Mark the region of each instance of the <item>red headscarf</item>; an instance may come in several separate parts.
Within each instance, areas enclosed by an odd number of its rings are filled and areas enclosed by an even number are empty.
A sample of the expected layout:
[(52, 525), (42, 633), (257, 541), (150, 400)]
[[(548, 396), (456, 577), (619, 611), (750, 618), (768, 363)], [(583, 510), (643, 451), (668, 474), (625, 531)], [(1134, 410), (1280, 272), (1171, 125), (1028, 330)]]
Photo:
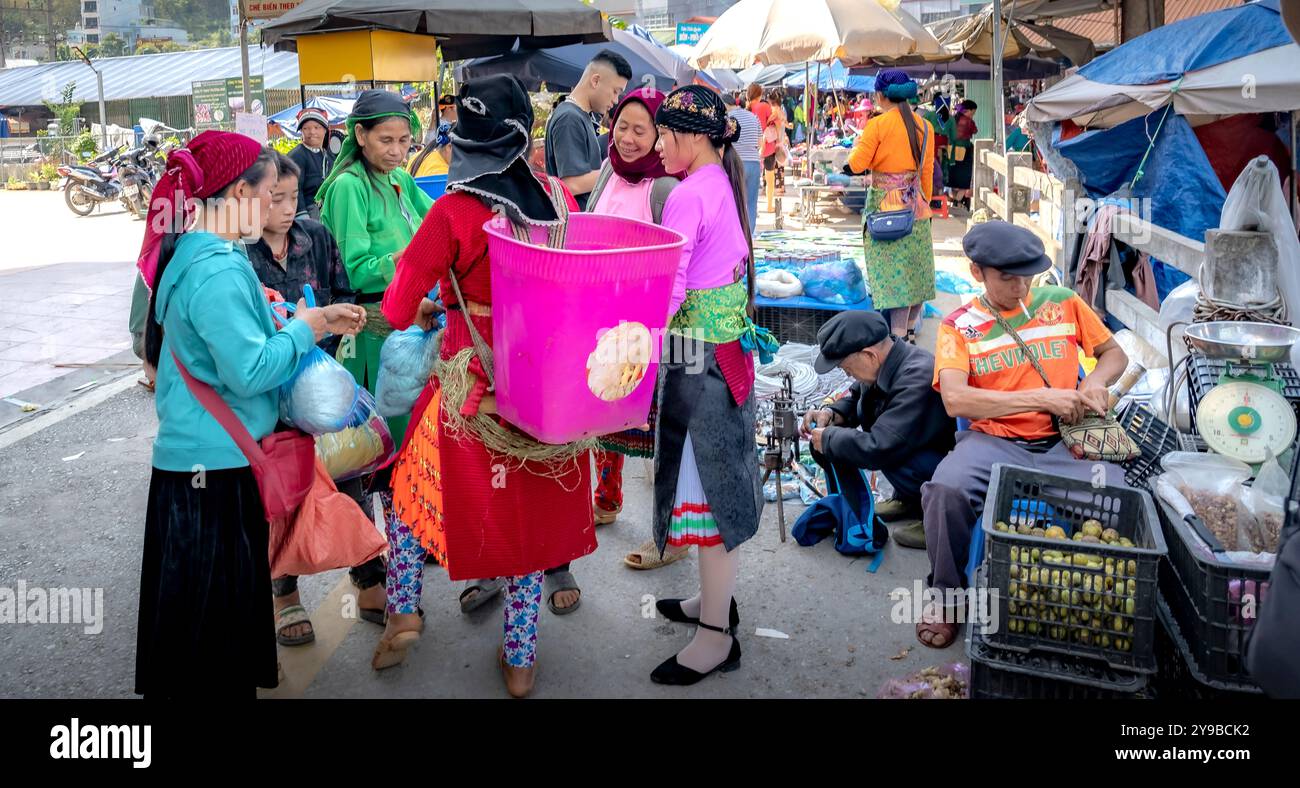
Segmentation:
[(241, 134), (210, 130), (198, 134), (185, 147), (172, 152), (168, 157), (166, 171), (154, 188), (146, 229), (138, 262), (138, 267), (148, 288), (153, 289), (159, 249), (164, 233), (169, 229), (183, 230), (189, 219), (187, 202), (191, 199), (207, 199), (219, 193), (255, 163), (263, 150), (263, 146), (252, 138)]
[(663, 93), (648, 86), (630, 91), (617, 106), (613, 112), (609, 137), (609, 158), (614, 172), (630, 183), (637, 183), (646, 178), (670, 177), (670, 173), (665, 170), (658, 152), (652, 147), (650, 152), (633, 162), (625, 162), (617, 150), (615, 143), (615, 132), (619, 116), (628, 104), (634, 102), (642, 104), (648, 111), (653, 125), (656, 112), (667, 96)]

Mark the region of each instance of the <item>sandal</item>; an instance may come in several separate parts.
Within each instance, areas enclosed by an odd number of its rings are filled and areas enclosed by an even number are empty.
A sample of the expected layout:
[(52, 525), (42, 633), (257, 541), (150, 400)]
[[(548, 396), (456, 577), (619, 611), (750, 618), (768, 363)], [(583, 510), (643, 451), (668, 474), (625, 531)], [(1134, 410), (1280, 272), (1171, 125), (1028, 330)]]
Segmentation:
[[(544, 575), (544, 593), (546, 597), (548, 609), (555, 615), (567, 615), (577, 610), (581, 604), (581, 590), (571, 572), (567, 570)], [(561, 608), (556, 606), (554, 602), (554, 595), (563, 591), (579, 591), (579, 599), (568, 607)]]
[(407, 650), (419, 640), (424, 627), (424, 610), (416, 608), (420, 619), (419, 625), (416, 629), (404, 630), (398, 632), (389, 637), (382, 637), (372, 657), (371, 665), (374, 670), (378, 671), (393, 667), (402, 663), (406, 659)]
[(679, 551), (667, 550), (661, 555), (654, 540), (649, 540), (634, 551), (627, 554), (624, 559), (624, 563), (631, 568), (639, 570), (650, 570), (659, 568), (680, 560), (689, 554), (689, 547), (685, 547)]
[[(279, 644), (285, 646), (295, 646), (308, 644), (314, 642), (315, 634), (308, 613), (301, 604), (286, 606), (275, 613), (276, 621), (276, 639)], [(306, 624), (308, 628), (308, 633), (291, 638), (283, 633), (288, 629), (301, 624)]]
[(137, 383), (151, 393), (156, 392), (156, 381), (143, 377), (137, 380)]
[(610, 510), (597, 505), (593, 505), (594, 519), (594, 526), (608, 525), (614, 523), (621, 512), (622, 507), (620, 506)]
[(468, 581), (459, 598), (459, 602), (462, 613), (467, 614), (479, 608), (500, 594), (504, 588), (504, 581), (500, 578), (489, 578)]

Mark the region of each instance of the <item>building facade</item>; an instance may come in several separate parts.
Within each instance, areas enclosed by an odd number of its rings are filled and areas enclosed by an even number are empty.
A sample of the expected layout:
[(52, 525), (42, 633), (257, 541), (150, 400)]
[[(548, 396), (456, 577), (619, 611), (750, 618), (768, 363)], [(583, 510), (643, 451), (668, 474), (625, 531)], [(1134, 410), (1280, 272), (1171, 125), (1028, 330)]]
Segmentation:
[(132, 51), (140, 43), (157, 43), (164, 42), (187, 43), (189, 39), (187, 32), (169, 21), (156, 18), (151, 2), (139, 0), (81, 0), (81, 22), (79, 27), (67, 33), (69, 43), (100, 45), (111, 33), (124, 42), (128, 51)]

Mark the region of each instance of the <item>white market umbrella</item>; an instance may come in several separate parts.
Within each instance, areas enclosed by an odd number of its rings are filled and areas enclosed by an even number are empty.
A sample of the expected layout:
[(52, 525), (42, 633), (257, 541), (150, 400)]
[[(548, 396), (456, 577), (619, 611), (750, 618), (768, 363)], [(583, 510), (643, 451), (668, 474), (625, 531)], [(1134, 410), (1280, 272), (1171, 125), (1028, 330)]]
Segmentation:
[(756, 64), (770, 65), (839, 60), (848, 65), (876, 58), (902, 58), (916, 55), (941, 59), (949, 56), (936, 38), (905, 11), (888, 9), (875, 0), (741, 0), (713, 22), (697, 45), (691, 64), (699, 68), (721, 68), (744, 69)]

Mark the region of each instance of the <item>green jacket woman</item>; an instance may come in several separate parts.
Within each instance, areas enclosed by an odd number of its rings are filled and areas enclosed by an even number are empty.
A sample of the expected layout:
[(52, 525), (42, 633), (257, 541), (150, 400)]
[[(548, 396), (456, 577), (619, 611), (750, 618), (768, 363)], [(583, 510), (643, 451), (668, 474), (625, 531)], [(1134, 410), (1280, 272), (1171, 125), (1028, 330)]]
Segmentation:
[[(394, 274), (396, 259), (410, 242), (432, 204), (403, 166), (413, 138), (418, 138), (421, 124), (398, 94), (382, 90), (371, 90), (361, 93), (347, 122), (348, 134), (334, 166), (317, 195), (322, 205), (321, 220), (334, 235), (352, 288), (358, 292), (357, 302), (366, 308), (369, 322), (364, 332), (340, 344), (336, 358), (373, 394), (379, 369), (379, 353), (384, 339), (392, 330), (378, 309), (383, 293)], [(407, 416), (387, 420), (395, 441), (400, 442), (406, 431)]]

